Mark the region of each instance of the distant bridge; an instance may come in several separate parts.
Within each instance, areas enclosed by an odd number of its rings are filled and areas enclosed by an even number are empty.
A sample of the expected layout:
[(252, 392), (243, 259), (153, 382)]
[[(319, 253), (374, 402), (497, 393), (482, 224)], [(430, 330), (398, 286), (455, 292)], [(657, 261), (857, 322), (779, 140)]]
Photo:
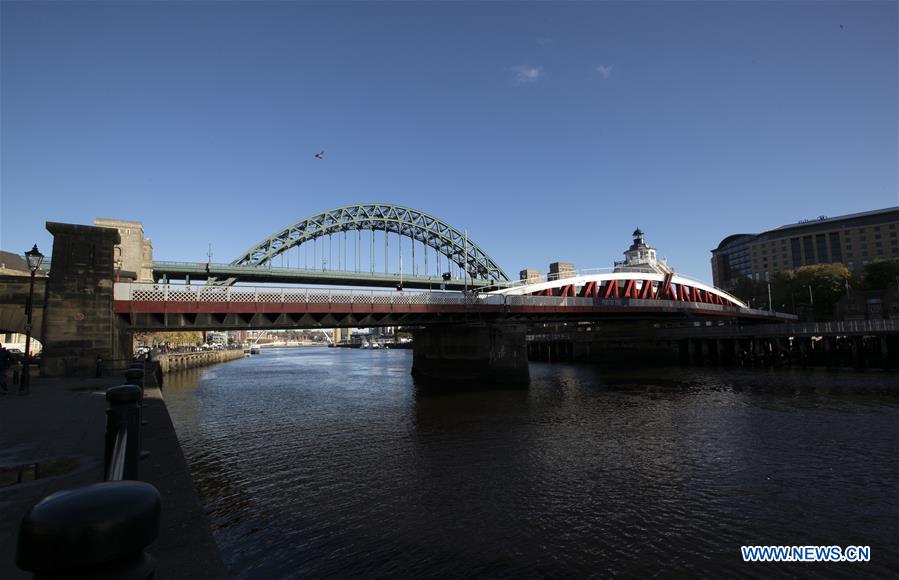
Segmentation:
[[(216, 267), (216, 273), (209, 264), (208, 279), (214, 283), (230, 285), (236, 282), (298, 282), (363, 286), (405, 286), (419, 288), (433, 288), (445, 282), (450, 289), (463, 289), (467, 280), (476, 286), (510, 279), (495, 261), (464, 233), (435, 217), (420, 211), (397, 205), (373, 203), (340, 207), (305, 218), (277, 232), (250, 248), (227, 267)], [(184, 269), (154, 263), (154, 275), (157, 279), (191, 275)], [(287, 269), (272, 268), (278, 258), (288, 263)], [(395, 257), (390, 254), (390, 235), (395, 234)], [(406, 269), (403, 268), (403, 240), (407, 242)], [(297, 267), (291, 271), (288, 266), (292, 253)], [(383, 254), (383, 259), (379, 266), (378, 260)]]
[[(229, 286), (238, 283), (306, 284), (338, 286), (460, 290), (510, 282), (510, 278), (485, 251), (462, 231), (429, 214), (403, 206), (374, 203), (340, 207), (305, 218), (282, 229), (251, 247), (230, 263), (152, 261), (153, 280), (164, 283), (179, 280)], [(53, 260), (45, 259), (45, 269), (50, 269)]]

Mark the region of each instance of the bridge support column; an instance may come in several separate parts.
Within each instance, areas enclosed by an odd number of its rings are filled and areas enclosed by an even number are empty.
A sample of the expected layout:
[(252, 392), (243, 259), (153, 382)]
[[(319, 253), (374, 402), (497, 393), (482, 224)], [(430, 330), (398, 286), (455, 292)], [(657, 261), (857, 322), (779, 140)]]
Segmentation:
[(697, 356), (696, 339), (687, 339), (687, 355), (689, 364), (693, 365), (697, 364)]
[(773, 363), (776, 367), (782, 364), (790, 362), (790, 350), (788, 341), (781, 337), (772, 338), (773, 358)]
[(478, 387), (494, 384), (507, 384), (528, 385), (529, 379), (525, 330), (523, 326), (509, 325), (464, 325), (460, 326), (431, 327), (414, 331), (412, 375), (418, 380), (426, 382), (454, 383), (461, 387), (466, 386)]
[(710, 364), (711, 358), (710, 349), (710, 345), (708, 340), (700, 340), (700, 349), (701, 355), (700, 364), (705, 365)]
[(57, 376), (94, 375), (98, 355), (106, 362), (131, 356), (131, 339), (128, 334), (118, 331), (112, 307), (114, 278), (114, 246), (121, 241), (117, 229), (49, 222), (45, 226), (54, 235), (52, 271), (47, 284), (43, 329), (44, 343), (41, 370), (43, 376)]
[(757, 336), (752, 339), (753, 349), (753, 359), (755, 364), (759, 364), (764, 362), (763, 345), (763, 340)]
[(851, 346), (852, 362), (854, 367), (859, 368), (865, 368), (864, 345), (864, 341), (862, 336), (851, 336), (849, 338)]

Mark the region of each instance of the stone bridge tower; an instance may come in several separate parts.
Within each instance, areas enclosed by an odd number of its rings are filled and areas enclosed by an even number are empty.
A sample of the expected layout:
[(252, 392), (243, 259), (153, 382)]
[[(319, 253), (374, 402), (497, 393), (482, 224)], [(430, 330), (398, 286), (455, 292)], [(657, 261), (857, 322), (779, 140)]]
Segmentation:
[(47, 285), (43, 327), (44, 346), (41, 373), (45, 376), (65, 376), (88, 375), (95, 373), (96, 356), (102, 357), (108, 366), (131, 357), (131, 337), (118, 329), (113, 311), (113, 285), (117, 275), (114, 262), (116, 246), (121, 240), (118, 230), (113, 228), (47, 222), (46, 227), (53, 236), (52, 266)]

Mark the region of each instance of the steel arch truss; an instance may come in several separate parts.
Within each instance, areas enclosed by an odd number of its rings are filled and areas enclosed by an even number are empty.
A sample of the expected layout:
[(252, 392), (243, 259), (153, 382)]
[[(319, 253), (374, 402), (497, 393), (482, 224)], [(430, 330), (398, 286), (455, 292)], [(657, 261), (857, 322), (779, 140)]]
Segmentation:
[(420, 242), (434, 249), (462, 268), (473, 278), (483, 280), (508, 281), (509, 278), (490, 256), (458, 230), (434, 217), (414, 209), (388, 204), (364, 204), (342, 207), (324, 212), (297, 222), (257, 244), (231, 263), (235, 265), (267, 265), (278, 255), (305, 242), (339, 232), (368, 230), (394, 233)]

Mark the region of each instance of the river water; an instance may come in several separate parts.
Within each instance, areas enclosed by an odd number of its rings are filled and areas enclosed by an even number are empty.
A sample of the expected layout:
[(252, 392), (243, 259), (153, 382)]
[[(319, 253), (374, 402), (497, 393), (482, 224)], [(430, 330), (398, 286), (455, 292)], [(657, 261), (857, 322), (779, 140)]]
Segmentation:
[[(611, 369), (586, 365), (532, 363), (529, 389), (436, 391), (416, 386), (410, 374), (411, 352), (307, 348), (263, 351), (262, 355), (167, 377), (165, 398), (227, 567), (233, 578), (434, 578), (739, 577), (886, 577), (899, 575), (899, 381), (898, 374), (717, 368)], [(740, 545), (871, 545), (871, 563), (743, 564)]]

